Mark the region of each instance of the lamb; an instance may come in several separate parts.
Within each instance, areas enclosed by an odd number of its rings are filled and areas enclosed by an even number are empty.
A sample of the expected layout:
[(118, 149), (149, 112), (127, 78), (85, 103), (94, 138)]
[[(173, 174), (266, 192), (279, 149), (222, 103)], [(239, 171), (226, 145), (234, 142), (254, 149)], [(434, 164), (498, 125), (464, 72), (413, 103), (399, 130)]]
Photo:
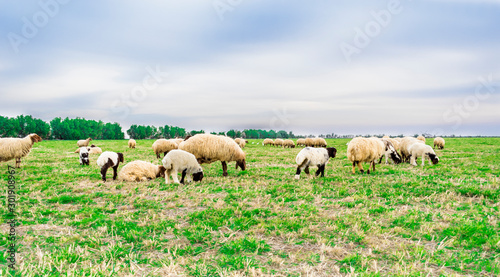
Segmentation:
[(136, 145), (136, 141), (133, 139), (129, 139), (128, 144), (129, 149), (135, 149)]
[(240, 147), (240, 148), (244, 148), (247, 142), (247, 141), (241, 138), (236, 138), (235, 141)]
[(417, 139), (423, 141), (425, 144), (426, 140), (425, 137), (421, 135), (417, 137)]
[[(198, 163), (196, 157), (192, 154), (183, 150), (172, 150), (162, 159), (163, 166), (166, 170), (165, 176), (165, 180), (166, 184), (170, 184), (169, 176), (172, 176), (174, 183), (180, 184), (178, 183), (184, 184), (184, 180), (187, 175), (187, 182), (196, 181), (201, 181), (203, 177), (203, 172), (202, 167)], [(180, 183), (177, 176), (178, 172), (182, 172)]]
[(89, 154), (101, 154), (103, 152), (101, 148), (94, 145), (91, 145), (90, 149), (89, 147), (88, 150)]
[(42, 141), (42, 138), (36, 134), (33, 133), (23, 138), (0, 138), (0, 162), (5, 162), (16, 158), (15, 168), (20, 168), (21, 158), (26, 157), (30, 152), (34, 143)]
[(117, 153), (109, 151), (106, 151), (101, 154), (97, 160), (97, 164), (101, 169), (102, 180), (106, 182), (106, 175), (108, 168), (112, 167), (113, 169), (113, 180), (116, 180), (117, 176), (117, 169), (119, 165), (120, 162), (124, 162), (124, 158), (122, 153)]
[(418, 143), (414, 143), (416, 144), (412, 144), (409, 148), (410, 158), (410, 164), (414, 166), (417, 166), (416, 160), (420, 155), (422, 158), (422, 166), (424, 166), (426, 157), (429, 158), (429, 163), (436, 164), (439, 162), (439, 159), (433, 150), (431, 146), (424, 144)]
[(165, 177), (165, 172), (166, 170), (164, 166), (160, 165), (155, 165), (149, 162), (138, 160), (126, 164), (120, 171), (118, 175), (118, 179), (120, 180), (132, 182), (138, 182), (150, 180), (157, 178), (161, 178)]
[(441, 137), (436, 137), (434, 140), (434, 148), (438, 147), (438, 149), (443, 149), (445, 145), (445, 140)]
[(301, 170), (304, 170), (305, 173), (309, 175), (309, 166), (317, 166), (318, 168), (315, 174), (317, 176), (321, 174), (321, 177), (325, 177), (324, 176), (325, 167), (329, 160), (329, 158), (335, 158), (337, 150), (333, 147), (327, 148), (318, 148), (306, 147), (297, 154), (296, 158), (297, 168), (296, 172), (295, 179), (300, 179)]
[(412, 144), (419, 143), (423, 143), (422, 141), (417, 139), (413, 137), (403, 137), (405, 138), (401, 139), (400, 146), (400, 151), (403, 162), (409, 162), (410, 160), (409, 148)]
[[(399, 141), (396, 140), (391, 138), (382, 138), (382, 141), (387, 144), (387, 143), (391, 143), (396, 151), (397, 153), (400, 149), (400, 145)], [(384, 156), (385, 156), (385, 164), (388, 164), (389, 153), (386, 152)], [(379, 165), (381, 162), (383, 157), (381, 157), (379, 161)]]
[(77, 146), (80, 147), (85, 147), (83, 146), (87, 147), (89, 143), (89, 142), (93, 139), (89, 137), (90, 138), (88, 138), (85, 140), (78, 140), (77, 142)]
[(79, 153), (79, 159), (80, 165), (89, 165), (89, 152), (87, 147), (81, 147)]
[(383, 156), (387, 151), (395, 163), (400, 163), (401, 159), (394, 148), (392, 144), (385, 142), (378, 138), (374, 137), (368, 138), (358, 137), (351, 140), (348, 144), (347, 151), (347, 155), (348, 159), (352, 162), (352, 172), (354, 175), (356, 165), (357, 165), (361, 173), (365, 173), (362, 164), (364, 162), (369, 162), (370, 164), (367, 173), (370, 174), (370, 167), (373, 167), (373, 171), (375, 171), (375, 161)]
[(305, 141), (305, 146), (308, 147), (314, 147), (315, 143), (314, 138), (306, 138)]
[(227, 176), (227, 162), (236, 161), (236, 170), (239, 166), (244, 171), (246, 167), (245, 156), (246, 156), (242, 149), (230, 138), (223, 136), (208, 134), (197, 134), (187, 139), (180, 144), (178, 149), (184, 150), (194, 155), (200, 164), (207, 163), (211, 163), (220, 160), (223, 168), (223, 176)]
[(283, 147), (284, 140), (279, 138), (277, 138), (276, 140), (275, 138), (274, 145), (274, 146), (278, 147), (279, 146)]
[(262, 144), (265, 146), (265, 145), (269, 145), (273, 146), (274, 144), (273, 140), (268, 138), (264, 139), (264, 140)]
[(159, 157), (160, 159), (160, 154), (163, 153), (164, 153), (164, 157), (170, 151), (178, 148), (178, 143), (173, 139), (169, 140), (163, 139), (158, 139), (153, 143), (152, 147), (158, 159)]
[(284, 139), (283, 146), (285, 148), (295, 148), (295, 142), (294, 144), (293, 140), (287, 139), (285, 141)]
[(297, 146), (305, 146), (305, 139), (301, 138), (302, 139), (298, 139), (296, 143)]
[(327, 144), (325, 139), (321, 138), (315, 138), (313, 139), (314, 143), (314, 146), (317, 147), (327, 147)]

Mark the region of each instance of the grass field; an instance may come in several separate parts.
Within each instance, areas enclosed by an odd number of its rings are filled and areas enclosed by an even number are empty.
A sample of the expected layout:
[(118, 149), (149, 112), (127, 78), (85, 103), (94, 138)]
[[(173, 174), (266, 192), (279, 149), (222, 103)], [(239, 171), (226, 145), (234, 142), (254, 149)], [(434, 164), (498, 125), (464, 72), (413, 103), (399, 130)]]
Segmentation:
[[(446, 149), (437, 151), (441, 163), (433, 166), (380, 165), (372, 175), (351, 174), (351, 163), (346, 159), (346, 139), (327, 140), (329, 145), (338, 148), (337, 157), (327, 165), (324, 178), (307, 178), (304, 174), (299, 181), (294, 180), (295, 166), (294, 158), (301, 148), (287, 149), (264, 147), (252, 139), (244, 150), (247, 154), (247, 171), (235, 171), (233, 162), (229, 166), (229, 177), (223, 177), (220, 163), (204, 165), (205, 177), (201, 183), (165, 185), (164, 178), (142, 183), (102, 182), (96, 162), (97, 156), (92, 156), (90, 168), (79, 166), (75, 141), (46, 141), (36, 144), (31, 154), (23, 160), (22, 167), (16, 174), (18, 186), (17, 219), (21, 224), (16, 230), (19, 244), (16, 276), (163, 276), (169, 275), (204, 276), (324, 276), (347, 275), (374, 276), (428, 276), (449, 275), (500, 276), (500, 223), (499, 200), (500, 138), (459, 138), (446, 140)], [(125, 161), (142, 160), (156, 162), (151, 140), (138, 141), (137, 149), (128, 149), (125, 141), (92, 141), (104, 150), (124, 152)], [(7, 166), (15, 162), (1, 163), (2, 207), (0, 275), (6, 276), (8, 232), (6, 221)]]

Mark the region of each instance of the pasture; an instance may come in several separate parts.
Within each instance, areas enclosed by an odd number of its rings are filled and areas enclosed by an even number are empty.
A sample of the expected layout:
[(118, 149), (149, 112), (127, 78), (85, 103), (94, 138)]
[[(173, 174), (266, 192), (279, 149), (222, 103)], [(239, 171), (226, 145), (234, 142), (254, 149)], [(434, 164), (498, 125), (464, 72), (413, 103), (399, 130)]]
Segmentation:
[[(351, 164), (346, 157), (347, 139), (328, 139), (328, 145), (338, 148), (337, 156), (327, 164), (324, 178), (307, 178), (303, 172), (300, 180), (294, 180), (296, 154), (303, 148), (287, 149), (256, 145), (263, 140), (250, 140), (244, 150), (247, 156), (247, 171), (234, 170), (234, 162), (228, 165), (229, 177), (223, 177), (220, 162), (203, 165), (205, 176), (202, 182), (182, 185), (172, 184), (166, 185), (163, 178), (141, 183), (114, 182), (108, 170), (108, 182), (103, 183), (96, 162), (98, 155), (91, 155), (89, 167), (79, 166), (75, 141), (44, 141), (36, 144), (15, 175), (19, 187), (17, 191), (18, 249), (16, 276), (309, 276), (357, 275), (362, 276), (412, 276), (467, 275), (498, 276), (500, 272), (500, 223), (499, 200), (500, 138), (447, 138), (445, 150), (435, 150), (440, 159), (439, 164), (413, 167), (408, 164), (377, 165), (376, 171), (370, 175), (351, 172)], [(126, 162), (141, 160), (159, 163), (151, 148), (153, 140), (138, 140), (136, 149), (127, 149), (127, 140), (101, 141), (91, 141), (104, 150), (123, 152)], [(0, 264), (7, 265), (8, 226), (3, 215), (0, 236)], [(14, 161), (1, 163), (2, 201), (2, 215), (6, 214), (7, 165), (14, 165)], [(1, 276), (6, 275), (6, 266), (1, 266)], [(427, 139), (427, 144), (432, 145), (432, 139)]]

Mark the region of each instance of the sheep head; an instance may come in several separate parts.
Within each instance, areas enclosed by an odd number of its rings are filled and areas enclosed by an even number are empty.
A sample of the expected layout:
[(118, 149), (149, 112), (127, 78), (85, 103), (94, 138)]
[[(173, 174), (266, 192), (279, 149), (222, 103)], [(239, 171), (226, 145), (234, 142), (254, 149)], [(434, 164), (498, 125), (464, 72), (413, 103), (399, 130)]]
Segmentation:
[(200, 171), (192, 174), (193, 178), (193, 181), (202, 181), (203, 177), (203, 172), (201, 169)]
[(438, 156), (432, 153), (428, 153), (427, 155), (428, 155), (434, 165), (438, 164), (439, 160), (439, 158), (437, 157)]
[(156, 176), (158, 179), (159, 177), (164, 178), (165, 176), (166, 168), (163, 166), (158, 166), (158, 172)]
[(332, 147), (328, 147), (330, 148), (326, 148), (327, 152), (328, 152), (328, 156), (331, 158), (334, 158), (335, 157), (337, 152), (336, 148)]
[(123, 162), (122, 163), (124, 162), (124, 157), (122, 153), (117, 153), (119, 162)]
[(29, 136), (32, 142), (33, 143), (34, 143), (42, 141), (42, 138), (36, 134), (30, 134)]
[(243, 172), (244, 171), (246, 167), (246, 163), (244, 158), (243, 160), (240, 160), (236, 161), (236, 165), (235, 169), (237, 169), (239, 166)]

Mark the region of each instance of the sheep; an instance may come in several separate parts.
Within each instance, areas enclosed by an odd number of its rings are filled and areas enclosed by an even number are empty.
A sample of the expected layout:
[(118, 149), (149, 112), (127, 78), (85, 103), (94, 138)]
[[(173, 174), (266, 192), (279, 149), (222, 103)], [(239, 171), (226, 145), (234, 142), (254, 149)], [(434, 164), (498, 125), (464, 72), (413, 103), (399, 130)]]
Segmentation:
[(300, 151), (297, 155), (295, 160), (298, 166), (296, 172), (295, 179), (300, 179), (301, 170), (304, 170), (305, 173), (309, 175), (309, 166), (317, 166), (318, 169), (315, 174), (317, 176), (321, 174), (321, 177), (325, 177), (324, 176), (325, 167), (329, 160), (329, 158), (335, 158), (337, 149), (332, 147), (328, 148), (318, 148), (306, 147)]
[(90, 138), (88, 138), (85, 140), (78, 140), (77, 142), (77, 146), (80, 147), (85, 147), (83, 146), (87, 147), (89, 143), (89, 142), (93, 139), (89, 137)]
[[(196, 157), (192, 154), (183, 150), (172, 150), (164, 157), (162, 161), (163, 165), (166, 170), (165, 176), (165, 180), (166, 184), (170, 184), (169, 176), (172, 176), (174, 183), (180, 184), (178, 183), (184, 184), (184, 180), (187, 175), (187, 182), (196, 181), (201, 181), (203, 177), (203, 169), (197, 161)], [(182, 172), (180, 183), (177, 176), (178, 172)]]
[(305, 146), (308, 147), (314, 147), (315, 143), (314, 138), (306, 138), (305, 141)]
[(160, 154), (164, 152), (164, 156), (170, 151), (178, 148), (178, 144), (176, 140), (174, 139), (169, 140), (163, 139), (158, 139), (153, 143), (152, 147), (158, 159), (159, 157), (160, 159)]
[(101, 154), (97, 160), (97, 164), (101, 169), (102, 180), (106, 182), (106, 175), (108, 168), (112, 167), (113, 169), (113, 180), (116, 180), (117, 176), (117, 169), (119, 165), (120, 162), (124, 162), (124, 158), (122, 153), (117, 153), (109, 151), (106, 151)]
[(296, 145), (299, 146), (305, 146), (305, 139), (301, 138), (302, 139), (297, 139)]
[(263, 146), (269, 145), (273, 146), (274, 144), (273, 140), (268, 138), (266, 138), (265, 140), (264, 138), (263, 144), (262, 142)]
[(223, 168), (223, 176), (227, 176), (227, 162), (236, 161), (236, 170), (239, 166), (244, 171), (246, 167), (245, 156), (246, 156), (242, 149), (230, 138), (223, 136), (208, 134), (198, 134), (187, 139), (180, 144), (178, 149), (184, 150), (195, 155), (195, 156), (200, 164), (207, 163), (211, 163), (220, 160)]
[(279, 138), (277, 138), (276, 140), (275, 138), (274, 145), (274, 146), (278, 147), (279, 146), (283, 147), (284, 140)]
[(240, 147), (240, 148), (244, 148), (246, 144), (248, 141), (245, 140), (241, 138), (236, 138), (235, 141)]
[(325, 139), (321, 138), (315, 138), (313, 139), (314, 143), (314, 146), (317, 147), (327, 147), (327, 144)]
[(101, 148), (94, 145), (93, 146), (92, 144), (90, 148), (88, 148), (89, 154), (101, 154), (103, 152)]
[(351, 140), (348, 145), (347, 150), (347, 155), (348, 159), (352, 162), (352, 172), (354, 175), (356, 165), (357, 165), (361, 173), (365, 173), (362, 164), (364, 162), (369, 162), (370, 164), (367, 173), (370, 174), (370, 167), (373, 167), (373, 171), (375, 171), (375, 161), (383, 156), (387, 151), (395, 163), (400, 163), (401, 159), (394, 148), (392, 144), (385, 142), (380, 139), (375, 137), (367, 138), (358, 137)]
[(423, 141), (425, 144), (426, 140), (425, 137), (421, 135), (417, 137), (417, 139)]
[(80, 165), (89, 165), (89, 152), (87, 147), (81, 147), (79, 153), (79, 159)]
[(128, 145), (129, 149), (135, 149), (136, 145), (136, 141), (134, 139), (130, 139), (128, 142)]
[(137, 160), (126, 164), (120, 171), (118, 175), (118, 179), (124, 181), (134, 182), (138, 182), (150, 180), (157, 178), (161, 178), (165, 177), (165, 173), (166, 169), (163, 165), (156, 165), (145, 161)]
[(434, 148), (438, 147), (438, 149), (443, 149), (445, 145), (445, 140), (441, 137), (436, 137), (434, 140)]
[[(397, 153), (400, 149), (400, 142), (394, 139), (390, 138), (382, 138), (382, 141), (384, 141), (384, 143), (391, 143), (396, 151)], [(384, 156), (385, 156), (385, 164), (388, 164), (389, 153), (386, 152)], [(382, 156), (379, 161), (379, 165), (380, 164), (383, 158)]]
[(400, 147), (400, 151), (403, 162), (409, 162), (410, 160), (410, 155), (408, 150), (411, 145), (415, 143), (425, 143), (413, 137), (404, 137), (401, 141), (399, 147)]
[(414, 143), (416, 144), (412, 144), (409, 148), (410, 158), (410, 164), (414, 166), (417, 166), (416, 160), (420, 155), (422, 158), (422, 166), (424, 166), (426, 157), (429, 158), (429, 164), (437, 164), (439, 161), (439, 159), (433, 150), (431, 146), (424, 144), (418, 143)]
[(390, 138), (389, 136), (385, 135), (381, 138), (385, 139)]
[(31, 150), (34, 143), (42, 141), (42, 138), (36, 134), (33, 133), (23, 138), (0, 138), (0, 162), (5, 162), (16, 158), (15, 167), (20, 169), (21, 159), (29, 154)]
[(284, 139), (283, 146), (283, 147), (288, 148), (295, 148), (295, 142), (294, 144), (293, 140), (287, 139), (285, 141)]

